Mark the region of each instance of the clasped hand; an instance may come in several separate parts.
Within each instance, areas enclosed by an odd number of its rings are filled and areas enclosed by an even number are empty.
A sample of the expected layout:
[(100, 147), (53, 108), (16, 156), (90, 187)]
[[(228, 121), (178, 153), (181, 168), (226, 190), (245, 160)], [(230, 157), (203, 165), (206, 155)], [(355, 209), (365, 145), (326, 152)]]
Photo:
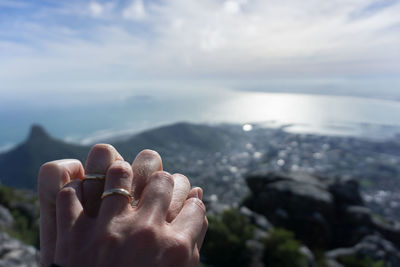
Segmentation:
[[(146, 150), (139, 153), (132, 165), (124, 161), (117, 151), (111, 145), (95, 145), (89, 154), (84, 168), (78, 160), (60, 160), (47, 163), (42, 166), (38, 178), (39, 196), (41, 211), (41, 266), (48, 266), (52, 263), (63, 266), (197, 266), (199, 259), (199, 250), (203, 241), (208, 224), (205, 215), (205, 207), (202, 201), (202, 190), (198, 188), (190, 189), (190, 183), (185, 176), (178, 174), (172, 175), (162, 170), (161, 157), (154, 151)], [(121, 189), (132, 193), (132, 200), (125, 195), (116, 193), (101, 198), (102, 194), (111, 189)], [(101, 174), (106, 179), (84, 179), (85, 174)]]

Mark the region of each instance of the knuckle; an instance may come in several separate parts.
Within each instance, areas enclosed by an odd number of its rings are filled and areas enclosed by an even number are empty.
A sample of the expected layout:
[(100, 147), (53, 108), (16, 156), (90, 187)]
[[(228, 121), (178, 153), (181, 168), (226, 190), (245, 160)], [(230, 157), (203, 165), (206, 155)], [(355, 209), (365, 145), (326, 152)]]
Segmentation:
[(51, 162), (47, 162), (42, 165), (39, 170), (39, 177), (38, 175), (39, 180), (45, 179), (46, 178), (50, 176), (54, 176), (54, 175), (59, 173), (59, 169), (57, 164), (53, 161), (49, 161)]
[(142, 224), (138, 227), (136, 229), (133, 234), (136, 241), (137, 240), (138, 242), (142, 242), (151, 243), (156, 242), (159, 236), (158, 231), (154, 225), (149, 223), (145, 223), (147, 224)]
[(122, 161), (117, 161), (109, 168), (108, 173), (109, 176), (115, 177), (128, 178), (131, 174), (132, 176), (132, 169), (130, 165), (126, 162)]
[(108, 244), (115, 245), (121, 242), (123, 238), (122, 239), (122, 235), (118, 232), (114, 231), (111, 229), (107, 229), (106, 231), (102, 231), (101, 233), (97, 235), (97, 240), (99, 243), (100, 244), (104, 243)]
[(176, 239), (177, 243), (179, 248), (186, 250), (190, 250), (192, 246), (190, 238), (184, 235), (178, 235)]
[(177, 173), (173, 174), (174, 181), (175, 180), (179, 180), (180, 183), (184, 183), (186, 187), (190, 188), (190, 182), (188, 178), (184, 175), (179, 173)]
[(63, 202), (67, 201), (73, 197), (76, 193), (75, 189), (71, 187), (64, 187), (58, 192), (57, 197), (57, 202)]
[(172, 175), (167, 172), (163, 171), (158, 171), (154, 173), (153, 173), (151, 177), (152, 181), (156, 182), (167, 183), (171, 185), (169, 186), (173, 186), (174, 184), (174, 180), (172, 176)]
[(162, 159), (161, 158), (159, 154), (159, 153), (153, 150), (147, 149), (145, 149), (140, 152), (139, 153), (137, 157), (148, 159), (153, 158), (158, 158)]
[(206, 208), (204, 204), (201, 199), (195, 198), (190, 198), (187, 200), (187, 204), (193, 205), (199, 208), (201, 212), (205, 214), (206, 210)]
[(178, 236), (171, 237), (171, 243), (172, 245), (168, 247), (167, 251), (166, 251), (170, 257), (175, 257), (179, 256), (181, 262), (185, 262), (191, 257), (191, 253), (193, 245), (190, 239), (190, 238), (187, 237), (183, 235), (176, 235)]
[(39, 189), (43, 186), (52, 186), (55, 184), (58, 186), (64, 185), (65, 183), (69, 182), (69, 177), (70, 175), (68, 170), (64, 165), (59, 163), (59, 161), (52, 161), (45, 163), (40, 167), (38, 177)]
[(68, 173), (59, 166), (56, 161), (52, 161), (44, 164), (40, 167), (38, 177), (38, 187), (39, 199), (45, 201), (49, 203), (55, 203), (58, 191), (60, 187), (68, 181)]
[(91, 152), (104, 153), (109, 153), (114, 151), (115, 149), (112, 145), (108, 144), (96, 144), (92, 146), (91, 151)]
[(86, 168), (92, 170), (97, 170), (105, 168), (109, 166), (102, 166), (106, 163), (110, 163), (109, 164), (115, 160), (118, 159), (122, 160), (121, 156), (118, 153), (114, 147), (108, 144), (95, 144), (91, 149), (89, 153), (88, 159), (86, 163)]
[(106, 144), (95, 144), (91, 149), (89, 153), (89, 155), (93, 156), (100, 156), (104, 157), (108, 156), (108, 157), (112, 156), (114, 148), (110, 145)]

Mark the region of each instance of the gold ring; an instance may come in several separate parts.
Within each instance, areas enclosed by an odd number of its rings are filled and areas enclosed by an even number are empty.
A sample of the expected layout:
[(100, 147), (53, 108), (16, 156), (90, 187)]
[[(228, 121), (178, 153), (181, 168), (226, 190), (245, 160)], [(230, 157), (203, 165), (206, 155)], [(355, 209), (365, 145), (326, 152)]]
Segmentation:
[(84, 178), (82, 179), (83, 181), (88, 180), (97, 180), (101, 181), (105, 180), (105, 174), (98, 174), (92, 173), (94, 174), (86, 174)]
[(110, 196), (114, 194), (118, 194), (128, 198), (129, 202), (133, 201), (132, 200), (132, 197), (130, 193), (126, 190), (122, 188), (112, 188), (114, 189), (109, 189), (103, 192), (101, 199), (105, 199), (103, 198)]

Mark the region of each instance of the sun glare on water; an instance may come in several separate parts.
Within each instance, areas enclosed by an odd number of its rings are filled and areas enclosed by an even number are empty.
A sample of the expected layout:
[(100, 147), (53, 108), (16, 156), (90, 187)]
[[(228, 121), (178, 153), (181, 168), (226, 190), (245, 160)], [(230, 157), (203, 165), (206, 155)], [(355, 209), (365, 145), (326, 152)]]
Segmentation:
[(254, 127), (250, 124), (244, 124), (242, 127), (243, 131), (247, 132), (252, 130), (253, 128)]

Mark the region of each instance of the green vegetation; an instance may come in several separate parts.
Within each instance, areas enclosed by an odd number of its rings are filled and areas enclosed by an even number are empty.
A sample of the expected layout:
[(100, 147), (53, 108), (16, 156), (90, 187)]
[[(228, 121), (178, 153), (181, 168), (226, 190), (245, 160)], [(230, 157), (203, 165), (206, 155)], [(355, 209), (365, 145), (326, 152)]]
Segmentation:
[(27, 244), (32, 245), (39, 247), (39, 229), (37, 224), (35, 223), (30, 222), (30, 219), (19, 211), (17, 210), (13, 210), (12, 213), (13, 216), (15, 221), (14, 222), (13, 228), (11, 229), (6, 230), (10, 235), (11, 236), (18, 239)]
[[(202, 263), (214, 266), (249, 266), (252, 258), (252, 250), (246, 246), (246, 241), (254, 237), (255, 226), (251, 224), (245, 216), (241, 215), (237, 209), (225, 210), (221, 216), (209, 216), (209, 226), (204, 245), (202, 249)], [(282, 228), (276, 228), (269, 231), (268, 236), (261, 240), (264, 246), (263, 259), (264, 266), (273, 267), (308, 267), (307, 257), (300, 251), (301, 243), (295, 239), (294, 233)], [(339, 262), (347, 267), (384, 267), (383, 261), (374, 261), (367, 257), (361, 257), (349, 256), (340, 258)], [(324, 250), (313, 250), (317, 267), (327, 267)]]
[(374, 261), (368, 257), (365, 257), (367, 256), (361, 258), (353, 256), (348, 256), (344, 257), (340, 257), (338, 260), (340, 263), (347, 267), (384, 267), (384, 263), (381, 261)]
[(312, 250), (313, 256), (314, 254), (315, 262), (317, 267), (329, 267), (326, 261), (325, 252), (325, 251), (319, 248), (315, 248)]
[(369, 180), (365, 179), (361, 179), (359, 182), (362, 188), (367, 189), (367, 188), (371, 188), (373, 185), (373, 183)]
[(295, 239), (293, 233), (284, 229), (276, 228), (269, 232), (269, 236), (264, 239), (264, 255), (263, 260), (266, 266), (273, 267), (306, 267), (308, 266), (306, 257), (300, 252), (300, 242)]
[(387, 224), (389, 223), (387, 219), (381, 215), (376, 213), (372, 212), (372, 218), (373, 218), (378, 221), (382, 223)]
[(240, 214), (238, 210), (232, 209), (224, 212), (221, 217), (211, 216), (208, 217), (209, 222), (209, 226), (204, 245), (202, 249), (202, 259), (204, 263), (211, 264), (214, 266), (246, 266), (249, 264), (251, 257), (251, 250), (246, 246), (246, 241), (253, 237), (255, 228), (254, 226), (250, 224), (246, 217)]
[(8, 208), (9, 208), (10, 203), (13, 201), (14, 193), (12, 189), (4, 186), (0, 185), (0, 205), (2, 205)]
[[(366, 256), (362, 257), (358, 257), (353, 255), (351, 256), (343, 256), (338, 258), (337, 261), (347, 267), (383, 267), (385, 266), (384, 262), (380, 261), (374, 261), (370, 258)], [(314, 250), (313, 252), (316, 262), (316, 266), (319, 267), (328, 267), (327, 263), (325, 261), (324, 251), (322, 250)]]
[[(34, 204), (36, 200), (35, 196), (31, 193), (24, 191), (14, 189), (0, 185), (0, 204), (10, 210), (14, 220), (14, 222), (11, 228), (4, 229), (0, 229), (1, 230), (7, 232), (11, 236), (20, 240), (27, 244), (32, 245), (39, 247), (39, 229), (37, 221), (38, 210), (38, 206)], [(22, 209), (17, 205), (19, 203), (25, 204), (29, 203), (33, 203), (32, 209), (34, 209), (32, 213), (28, 213)], [(33, 217), (32, 214), (36, 214)]]

